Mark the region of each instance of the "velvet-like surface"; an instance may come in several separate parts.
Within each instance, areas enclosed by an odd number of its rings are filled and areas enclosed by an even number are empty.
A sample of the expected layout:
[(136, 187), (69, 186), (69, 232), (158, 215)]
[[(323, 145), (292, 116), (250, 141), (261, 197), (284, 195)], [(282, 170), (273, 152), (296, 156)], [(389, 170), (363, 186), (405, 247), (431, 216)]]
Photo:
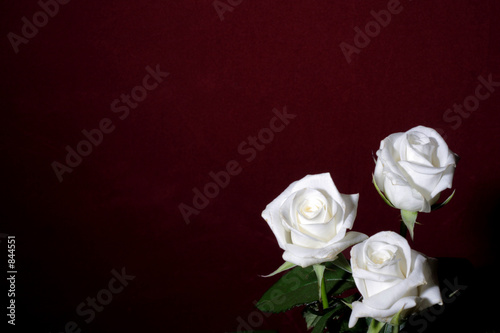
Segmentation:
[[(500, 7), (497, 1), (251, 1), (247, 0), (195, 1), (16, 1), (6, 0), (0, 4), (1, 54), (2, 165), (1, 258), (7, 258), (6, 235), (16, 235), (17, 281), (17, 329), (25, 325), (46, 332), (78, 331), (89, 332), (228, 332), (240, 329), (276, 329), (282, 332), (305, 332), (300, 310), (269, 316), (256, 311), (253, 304), (277, 278), (260, 278), (282, 264), (282, 251), (260, 213), (264, 208), (292, 182), (310, 174), (330, 172), (340, 193), (360, 193), (358, 213), (353, 230), (370, 235), (383, 230), (399, 230), (398, 211), (384, 205), (370, 181), (375, 164), (372, 157), (386, 135), (423, 125), (441, 130), (451, 150), (461, 156), (454, 178), (455, 197), (444, 209), (418, 216), (413, 248), (430, 256), (464, 258), (480, 271), (494, 264), (498, 251), (496, 211), (499, 199)], [(109, 295), (113, 298), (91, 317), (87, 299)], [(112, 279), (123, 270), (132, 277), (119, 293), (98, 292), (118, 288)], [(6, 283), (2, 305), (7, 307)], [(198, 195), (207, 190), (208, 199)]]

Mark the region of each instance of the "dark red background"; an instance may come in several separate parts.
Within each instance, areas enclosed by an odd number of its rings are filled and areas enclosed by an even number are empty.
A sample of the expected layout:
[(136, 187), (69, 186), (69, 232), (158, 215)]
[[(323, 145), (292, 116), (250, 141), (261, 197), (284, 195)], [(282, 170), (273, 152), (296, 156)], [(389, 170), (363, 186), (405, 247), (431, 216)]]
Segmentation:
[[(445, 111), (474, 93), (480, 75), (500, 82), (500, 5), (495, 1), (401, 1), (402, 11), (348, 63), (339, 46), (342, 41), (353, 45), (354, 29), (374, 20), (369, 11), (387, 9), (387, 1), (242, 1), (220, 19), (211, 1), (72, 1), (59, 7), (59, 12), (15, 53), (6, 35), (11, 32), (21, 35), (23, 15), (30, 19), (40, 8), (36, 1), (5, 1), (1, 3), (2, 69), (1, 81), (3, 193), (0, 232), (17, 236), (17, 324), (33, 326), (41, 332), (61, 332), (68, 321), (75, 321), (84, 332), (228, 332), (237, 330), (240, 320), (258, 322), (253, 328), (298, 332), (305, 331), (299, 310), (264, 318), (252, 305), (277, 278), (259, 278), (282, 264), (282, 253), (260, 212), (290, 183), (308, 174), (330, 172), (341, 193), (361, 193), (355, 230), (371, 235), (381, 230), (398, 230), (398, 212), (385, 205), (371, 185), (372, 157), (383, 137), (421, 124), (442, 130), (451, 149), (462, 157), (454, 178), (455, 198), (443, 210), (420, 215), (413, 247), (429, 256), (467, 258), (477, 269), (490, 265), (496, 256), (498, 189), (500, 185), (498, 152), (500, 91), (495, 91), (455, 129), (444, 117)], [(70, 173), (65, 173), (60, 184), (50, 164), (54, 161), (64, 162), (67, 144), (74, 148), (83, 137), (81, 131), (96, 128), (102, 118), (110, 118), (116, 128)], [(231, 159), (240, 163), (242, 171), (186, 225), (178, 208), (181, 202), (191, 206), (195, 188), (202, 189), (211, 179), (208, 173), (222, 171)], [(136, 278), (88, 325), (74, 312), (77, 305), (106, 287), (112, 276), (110, 270), (123, 268)], [(142, 83), (147, 65), (171, 73), (123, 121), (109, 107), (113, 101)], [(269, 125), (273, 108), (284, 108), (297, 117), (248, 163), (237, 146)]]

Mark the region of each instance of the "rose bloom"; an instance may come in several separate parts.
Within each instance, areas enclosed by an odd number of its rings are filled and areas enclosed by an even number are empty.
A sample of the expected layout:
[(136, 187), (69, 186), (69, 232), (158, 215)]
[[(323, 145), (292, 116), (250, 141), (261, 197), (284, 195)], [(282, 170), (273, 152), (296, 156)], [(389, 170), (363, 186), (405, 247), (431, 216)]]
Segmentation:
[(435, 304), (443, 304), (437, 280), (436, 265), (437, 261), (411, 249), (406, 239), (394, 232), (385, 231), (380, 232), (361, 243), (354, 246), (351, 250), (351, 262), (353, 277), (356, 285), (363, 298), (361, 302), (353, 302), (352, 311), (348, 327), (353, 327), (359, 318), (370, 317), (382, 322), (389, 322), (402, 309), (402, 319), (410, 314), (424, 309)]
[(374, 174), (375, 182), (379, 188), (396, 208), (409, 211), (430, 212), (432, 206), (439, 198), (440, 192), (451, 187), (456, 164), (456, 158), (454, 153), (450, 151), (444, 139), (433, 129), (422, 126), (417, 126), (404, 133), (392, 134), (380, 142), (380, 148), (377, 152), (377, 160)]
[(366, 239), (366, 235), (356, 232), (346, 232), (352, 228), (356, 216), (359, 194), (348, 195), (339, 193), (329, 173), (314, 175), (307, 175), (302, 179), (291, 184), (288, 188), (269, 204), (262, 213), (262, 217), (266, 220), (275, 236), (279, 245), (284, 251), (283, 260), (305, 267), (327, 261), (335, 260), (338, 254), (347, 248)]

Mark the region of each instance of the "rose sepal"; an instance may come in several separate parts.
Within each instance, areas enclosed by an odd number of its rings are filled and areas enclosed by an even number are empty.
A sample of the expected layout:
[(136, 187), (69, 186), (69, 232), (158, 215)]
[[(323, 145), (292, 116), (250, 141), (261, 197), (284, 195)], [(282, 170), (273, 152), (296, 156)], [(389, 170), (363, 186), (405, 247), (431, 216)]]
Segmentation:
[(395, 315), (392, 318), (384, 331), (384, 333), (399, 333), (400, 324), (401, 326), (402, 324), (402, 314), (404, 309), (404, 305), (399, 312)]
[[(419, 223), (416, 220), (418, 213), (418, 212), (409, 211), (403, 210), (401, 210), (401, 217), (404, 224), (404, 225), (409, 232), (412, 240), (414, 239), (414, 225)], [(405, 233), (404, 228), (403, 229), (402, 227), (401, 236), (406, 237)]]
[(344, 253), (340, 253), (337, 258), (332, 263), (332, 264), (341, 269), (347, 272), (352, 274), (352, 270), (348, 260), (347, 260), (343, 254)]
[(399, 312), (395, 315), (393, 317), (390, 322), (390, 324), (394, 326), (398, 326), (401, 325), (402, 321), (401, 319), (402, 313), (404, 309), (404, 305)]
[(454, 190), (450, 196), (443, 202), (439, 204), (435, 204), (431, 206), (431, 211), (434, 211), (443, 207), (450, 202), (454, 195), (456, 190)]
[(393, 316), (393, 317), (389, 323), (381, 322), (375, 319), (371, 318), (368, 329), (367, 333), (377, 333), (382, 331), (383, 328), (383, 333), (399, 333), (399, 329), (401, 324), (402, 324), (401, 319), (401, 315), (404, 308), (402, 308), (397, 314)]
[(278, 274), (284, 271), (288, 270), (297, 266), (296, 264), (289, 262), (285, 261), (280, 267), (273, 272), (267, 275), (261, 275), (261, 277), (270, 277)]
[(376, 333), (380, 332), (385, 325), (386, 323), (378, 321), (374, 319), (372, 319), (368, 328), (368, 329), (367, 333)]
[(372, 181), (374, 186), (378, 193), (387, 205), (388, 204), (390, 207), (395, 208), (396, 208), (391, 202), (383, 193), (379, 188), (376, 182), (374, 174), (372, 174)]

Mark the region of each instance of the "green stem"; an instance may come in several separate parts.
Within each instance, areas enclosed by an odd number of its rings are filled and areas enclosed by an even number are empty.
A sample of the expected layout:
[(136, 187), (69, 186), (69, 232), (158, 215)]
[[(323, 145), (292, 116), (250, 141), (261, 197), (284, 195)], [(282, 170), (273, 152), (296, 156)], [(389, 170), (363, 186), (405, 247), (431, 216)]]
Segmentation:
[(324, 265), (320, 264), (314, 264), (313, 268), (316, 274), (318, 286), (318, 295), (321, 302), (322, 300), (323, 309), (327, 309), (329, 305), (326, 292), (326, 288), (325, 284), (326, 284), (324, 276), (324, 272), (326, 268)]
[(321, 283), (321, 297), (322, 301), (323, 309), (327, 309), (329, 306), (326, 290), (325, 281), (324, 276)]

